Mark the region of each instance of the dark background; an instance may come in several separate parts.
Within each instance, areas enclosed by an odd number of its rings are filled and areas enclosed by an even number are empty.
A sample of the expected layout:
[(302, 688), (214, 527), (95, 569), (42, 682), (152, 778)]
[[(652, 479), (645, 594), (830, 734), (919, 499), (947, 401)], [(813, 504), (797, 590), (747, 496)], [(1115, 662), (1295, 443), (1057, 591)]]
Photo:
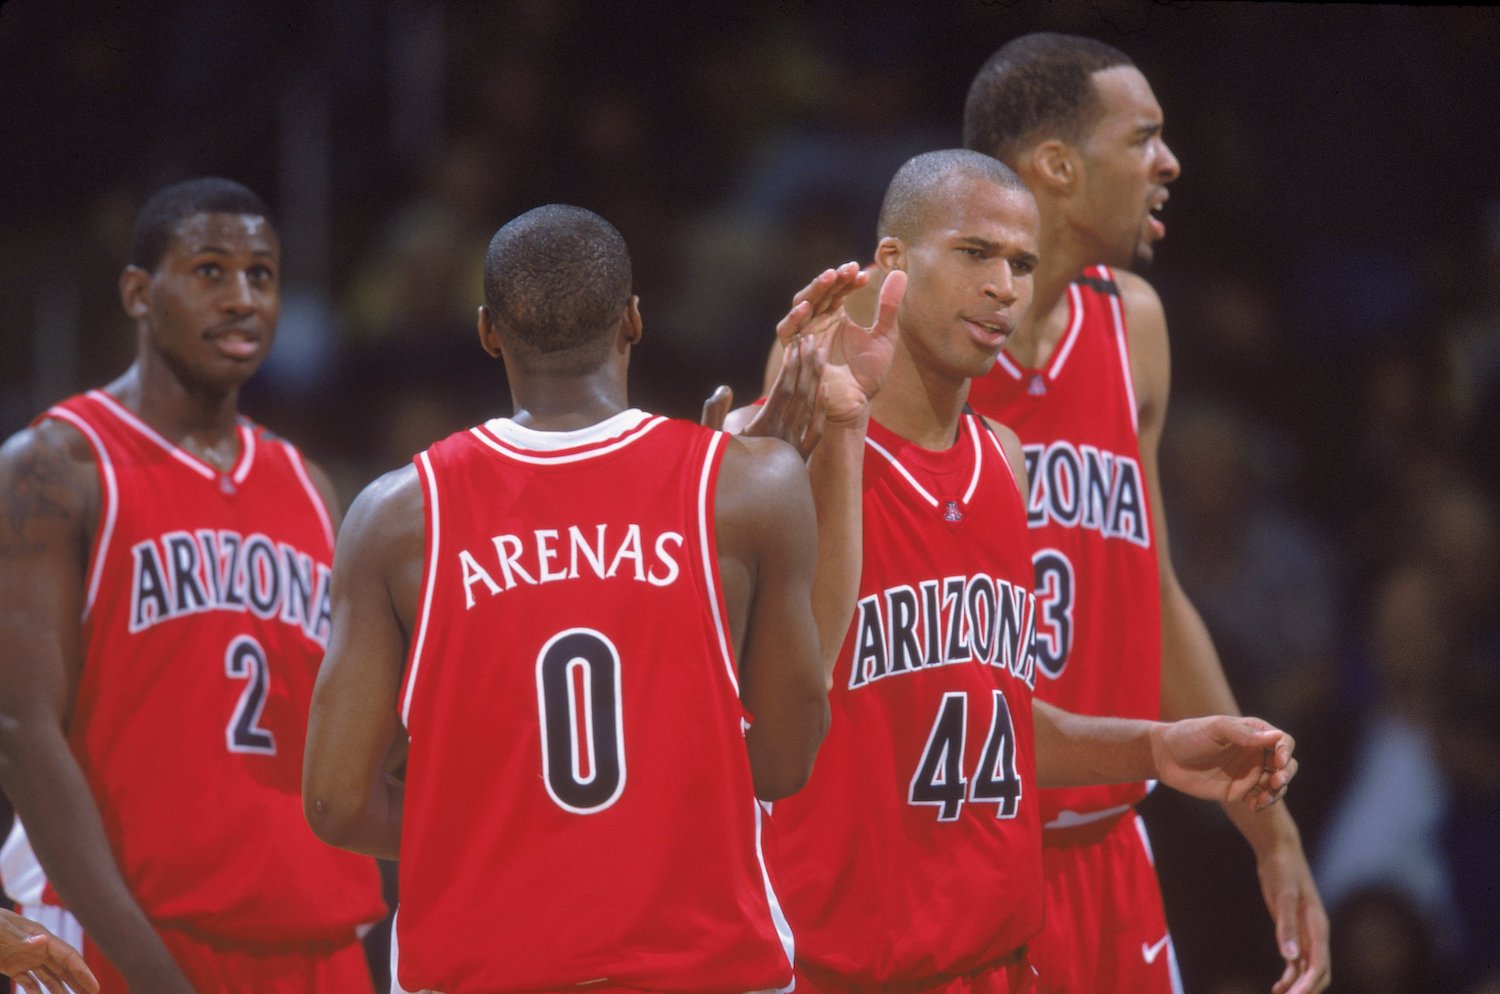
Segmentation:
[[(114, 289), (136, 209), (154, 188), (190, 175), (218, 173), (246, 182), (277, 208), (285, 252), (283, 319), (276, 354), (244, 394), (251, 415), (296, 439), (333, 473), (345, 498), (441, 434), (508, 409), (501, 370), (473, 345), (484, 243), (503, 221), (540, 202), (576, 202), (609, 217), (631, 243), (648, 334), (633, 371), (639, 404), (690, 417), (716, 382), (752, 396), (773, 325), (793, 292), (824, 266), (869, 255), (878, 200), (892, 171), (912, 153), (959, 144), (961, 108), (971, 74), (1004, 40), (1034, 29), (1090, 34), (1126, 50), (1154, 84), (1184, 176), (1175, 184), (1154, 272), (1173, 330), (1174, 398), (1163, 455), (1177, 569), (1210, 624), (1242, 703), (1296, 733), (1304, 770), (1291, 799), (1321, 877), (1328, 868), (1340, 953), (1337, 991), (1487, 990), (1497, 968), (1500, 792), (1495, 505), (1500, 489), (1500, 82), (1500, 14), (1488, 7), (989, 1), (654, 4), (456, 0), (77, 3), (7, 0), (0, 14), (0, 434), (10, 434), (47, 403), (118, 374), (135, 348)], [(1279, 971), (1248, 851), (1217, 812), (1157, 795), (1147, 805), (1189, 991), (1266, 990)]]

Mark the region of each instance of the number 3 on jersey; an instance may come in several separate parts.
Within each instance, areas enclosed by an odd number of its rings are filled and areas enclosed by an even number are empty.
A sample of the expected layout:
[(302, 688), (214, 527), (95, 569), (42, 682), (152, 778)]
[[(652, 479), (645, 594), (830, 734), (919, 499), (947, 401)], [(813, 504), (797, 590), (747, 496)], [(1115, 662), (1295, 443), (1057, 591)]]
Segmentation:
[(998, 804), (996, 818), (1015, 818), (1023, 788), (1016, 768), (1016, 742), (1011, 715), (1004, 693), (994, 690), (991, 723), (973, 779), (966, 780), (962, 770), (967, 726), (968, 693), (951, 691), (944, 695), (920, 763), (910, 785), (909, 800), (911, 804), (937, 806), (939, 821), (957, 820), (965, 801)]
[(1073, 569), (1067, 556), (1057, 549), (1039, 549), (1033, 556), (1036, 590), (1037, 618), (1035, 652), (1037, 665), (1046, 676), (1053, 679), (1059, 678), (1065, 669), (1072, 645), (1076, 588)]
[(544, 781), (551, 799), (565, 810), (579, 814), (593, 814), (608, 808), (619, 797), (625, 782), (625, 760), (620, 688), (620, 662), (617, 650), (609, 639), (597, 631), (579, 628), (560, 632), (547, 641), (537, 657), (536, 676)]

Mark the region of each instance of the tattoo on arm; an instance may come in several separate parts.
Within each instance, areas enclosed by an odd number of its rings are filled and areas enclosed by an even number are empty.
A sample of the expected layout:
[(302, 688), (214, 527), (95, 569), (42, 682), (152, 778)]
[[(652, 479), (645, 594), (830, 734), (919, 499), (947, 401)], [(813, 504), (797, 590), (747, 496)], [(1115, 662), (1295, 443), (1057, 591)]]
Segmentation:
[(32, 533), (31, 522), (47, 519), (67, 520), (78, 514), (79, 496), (75, 489), (71, 462), (66, 452), (52, 445), (34, 444), (19, 456), (3, 497), (4, 514), (0, 521), (0, 559), (16, 559), (34, 555), (42, 549), (43, 543)]

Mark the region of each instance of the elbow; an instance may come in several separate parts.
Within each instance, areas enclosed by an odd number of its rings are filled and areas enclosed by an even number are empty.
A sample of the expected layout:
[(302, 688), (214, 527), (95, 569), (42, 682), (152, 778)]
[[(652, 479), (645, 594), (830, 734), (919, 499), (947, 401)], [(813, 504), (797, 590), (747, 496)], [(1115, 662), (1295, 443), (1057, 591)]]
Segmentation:
[(828, 730), (830, 713), (826, 697), (819, 699), (815, 717), (804, 726), (806, 730), (800, 737), (802, 741), (798, 747), (786, 748), (790, 735), (780, 737), (777, 754), (758, 756), (752, 751), (752, 779), (756, 797), (763, 801), (771, 802), (791, 796), (805, 787), (811, 777), (817, 752)]
[(360, 834), (362, 806), (347, 798), (340, 798), (336, 792), (319, 790), (315, 786), (305, 784), (303, 794), (304, 817), (314, 834), (325, 843), (340, 848), (353, 848)]

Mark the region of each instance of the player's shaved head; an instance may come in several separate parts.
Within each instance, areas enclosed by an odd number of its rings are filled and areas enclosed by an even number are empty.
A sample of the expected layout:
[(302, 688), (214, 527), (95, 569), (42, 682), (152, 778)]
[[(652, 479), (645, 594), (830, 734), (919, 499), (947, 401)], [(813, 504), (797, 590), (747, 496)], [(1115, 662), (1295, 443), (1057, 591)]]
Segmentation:
[(1017, 38), (996, 51), (978, 72), (970, 85), (964, 113), (964, 146), (1015, 164), (1017, 157), (1039, 142), (1053, 138), (1077, 145), (1098, 117), (1099, 104), (1092, 77), (1096, 72), (1121, 66), (1134, 66), (1129, 56), (1109, 45), (1089, 38), (1053, 33), (1034, 33)]
[(979, 180), (1031, 195), (1029, 189), (1012, 169), (991, 156), (966, 149), (951, 149), (921, 154), (910, 159), (898, 169), (887, 189), (879, 217), (877, 238), (894, 237), (910, 241), (920, 236), (930, 223), (934, 206), (946, 206), (963, 197), (965, 183)]
[(485, 260), (484, 287), (486, 305), (494, 325), (515, 358), (531, 368), (560, 374), (581, 373), (593, 367), (607, 353), (630, 298), (632, 271), (628, 250), (622, 235), (605, 219), (583, 208), (556, 204), (536, 208), (508, 222), (492, 237)]
[(270, 218), (266, 205), (258, 196), (241, 184), (231, 180), (214, 177), (203, 177), (180, 182), (164, 188), (153, 195), (140, 210), (133, 231), (130, 264), (150, 272), (155, 270), (184, 220), (201, 213), (219, 213)]

